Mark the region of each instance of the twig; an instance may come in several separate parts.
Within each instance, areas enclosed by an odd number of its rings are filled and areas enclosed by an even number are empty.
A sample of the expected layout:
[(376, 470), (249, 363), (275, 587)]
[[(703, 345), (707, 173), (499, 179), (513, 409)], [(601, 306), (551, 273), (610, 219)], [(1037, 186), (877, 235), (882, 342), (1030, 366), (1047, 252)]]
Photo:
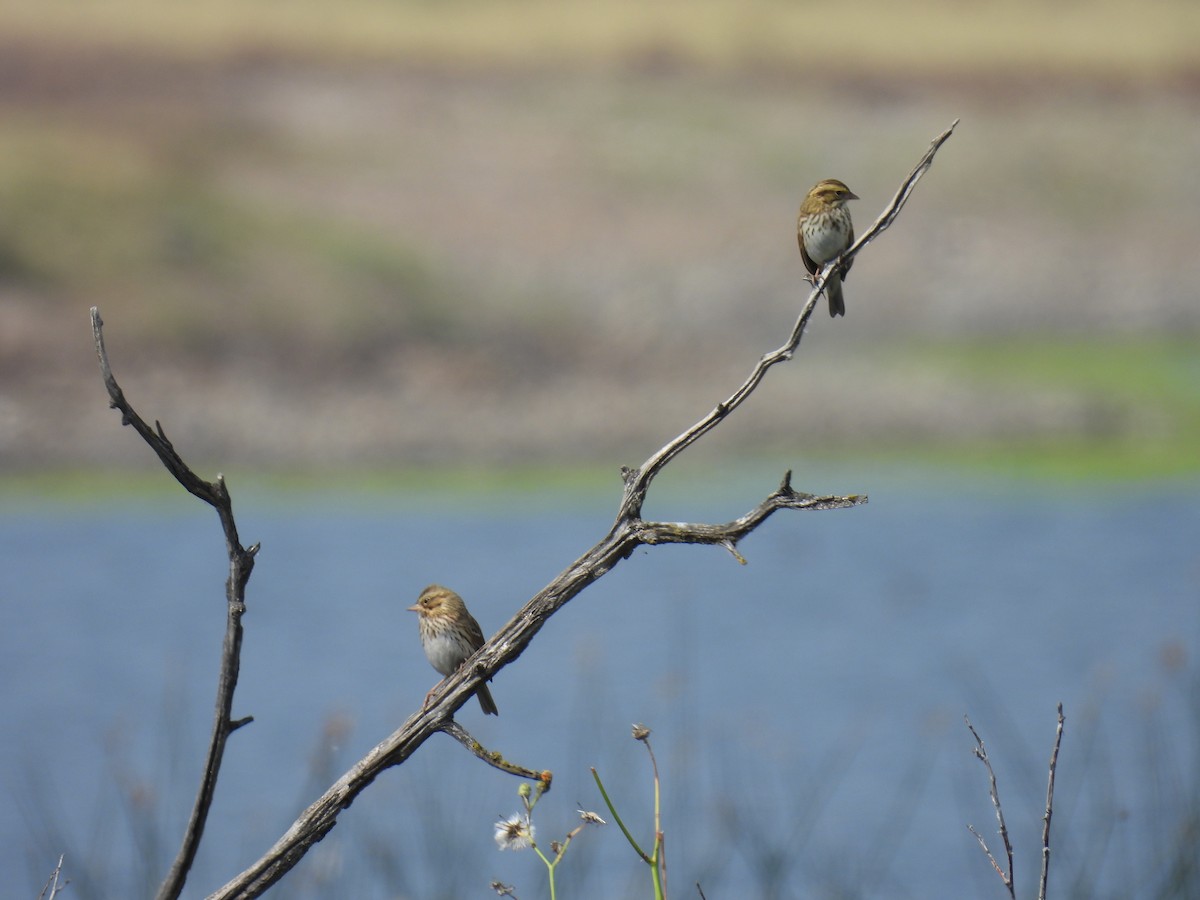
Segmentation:
[(927, 151), (902, 184), (890, 202), (871, 226), (861, 234), (851, 247), (838, 259), (834, 259), (823, 268), (816, 286), (823, 287), (828, 276), (835, 268), (840, 269), (864, 247), (876, 238), (894, 222), (920, 179), (931, 166), (937, 152), (950, 137), (961, 120), (956, 118), (949, 128), (932, 141)]
[(669, 543), (708, 544), (723, 546), (739, 563), (746, 564), (746, 559), (736, 550), (737, 543), (775, 512), (782, 509), (803, 510), (849, 508), (867, 503), (867, 497), (863, 495), (833, 496), (818, 496), (793, 490), (791, 486), (792, 473), (789, 469), (785, 474), (778, 489), (751, 511), (723, 525), (652, 522), (636, 520), (635, 529), (641, 544), (651, 545)]
[(245, 548), (241, 545), (232, 509), (232, 502), (222, 474), (213, 482), (204, 481), (185, 463), (166, 436), (159, 421), (152, 430), (127, 401), (112, 372), (104, 343), (103, 324), (97, 307), (92, 307), (91, 314), (93, 337), (104, 383), (110, 398), (110, 406), (122, 413), (122, 424), (131, 425), (154, 451), (167, 469), (184, 488), (210, 505), (217, 511), (224, 533), (229, 561), (229, 575), (226, 582), (227, 624), (223, 644), (212, 732), (199, 789), (179, 851), (156, 895), (157, 900), (172, 900), (181, 894), (200, 842), (213, 797), (227, 739), (232, 732), (251, 721), (252, 717), (231, 719), (232, 702), (238, 679), (243, 632), (241, 622), (245, 609), (245, 588), (252, 572), (259, 544)]
[(552, 774), (549, 770), (536, 771), (528, 769), (507, 761), (500, 753), (488, 750), (468, 732), (454, 720), (449, 720), (439, 729), (456, 740), (481, 760), (503, 772), (542, 783), (544, 792), (549, 790), (552, 782)]
[(1050, 853), (1050, 835), (1056, 767), (1064, 729), (1065, 718), (1061, 701), (1057, 707), (1057, 724), (1055, 741), (1050, 758), (1045, 811), (1043, 818), (1042, 843), (1042, 859), (1039, 886), (1038, 900), (1046, 900)]
[(60, 883), (65, 854), (61, 854), (55, 867), (38, 896), (38, 900), (52, 900), (70, 883), (69, 880), (64, 880)]
[(1015, 900), (1015, 890), (1013, 880), (1013, 852), (1003, 814), (995, 775), (982, 740), (966, 716), (964, 720), (975, 741), (974, 754), (985, 766), (990, 782), (990, 796), (999, 824), (999, 831), (1004, 844), (1007, 860), (1007, 872), (1003, 869), (987, 846), (983, 838), (971, 824), (967, 827), (976, 838), (987, 857), (1001, 878), (1011, 897)]
[[(518, 658), (552, 615), (644, 544), (669, 542), (719, 545), (728, 548), (742, 562), (735, 544), (777, 509), (827, 509), (853, 506), (867, 502), (863, 495), (817, 497), (792, 491), (787, 476), (780, 488), (747, 514), (723, 526), (645, 522), (640, 514), (650, 483), (668, 462), (711, 430), (747, 399), (773, 365), (792, 357), (829, 273), (828, 267), (819, 276), (787, 344), (762, 358), (742, 386), (701, 420), (649, 457), (638, 469), (622, 469), (625, 485), (618, 513), (610, 532), (526, 603), (516, 616), (482, 646), (471, 661), (443, 680), (428, 697), (425, 707), (379, 744), (314, 802), (261, 858), (212, 895), (209, 900), (257, 897), (275, 883), (336, 825), (337, 817), (385, 768), (402, 763), (435, 732), (443, 730), (459, 708), (471, 698), (478, 684)], [(931, 163), (935, 153), (953, 131), (953, 126), (935, 140), (882, 215), (846, 255), (850, 256), (892, 224), (917, 181)]]

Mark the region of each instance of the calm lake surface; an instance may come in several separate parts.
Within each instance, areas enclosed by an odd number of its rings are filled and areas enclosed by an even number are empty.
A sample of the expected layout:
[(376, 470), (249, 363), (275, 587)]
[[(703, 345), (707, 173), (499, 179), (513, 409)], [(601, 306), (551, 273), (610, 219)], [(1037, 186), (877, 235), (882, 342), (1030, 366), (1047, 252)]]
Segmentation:
[[(1058, 767), (1052, 884), (1096, 883), (1091, 896), (1135, 896), (1155, 878), (1197, 787), (1200, 608), (1200, 484), (1090, 490), (862, 479), (808, 486), (798, 475), (796, 488), (870, 493), (870, 505), (849, 511), (778, 513), (740, 546), (748, 565), (713, 547), (643, 548), (562, 610), (492, 688), (502, 715), (484, 720), (474, 702), (459, 713), (460, 723), (510, 760), (557, 776), (533, 817), (544, 845), (574, 827), (577, 806), (606, 813), (588, 770), (597, 766), (635, 835), (650, 840), (651, 779), (645, 749), (628, 737), (632, 722), (647, 723), (662, 772), (671, 895), (750, 896), (1001, 896), (1000, 883), (965, 826), (970, 822), (999, 850), (985, 776), (961, 717), (966, 713), (988, 744), (1015, 848), (1019, 891), (1034, 891), (1056, 703), (1068, 717)], [(34, 897), (63, 851), (74, 897), (144, 896), (172, 857), (191, 802), (209, 726), (224, 616), (226, 560), (215, 514), (182, 495), (143, 503), (78, 506), (20, 501), (0, 507), (0, 710), (4, 723), (0, 865), (7, 897)], [(256, 718), (231, 738), (208, 831), (186, 896), (203, 897), (261, 855), (321, 790), (411, 714), (438, 678), (421, 655), (409, 603), (434, 580), (459, 590), (488, 635), (609, 529), (616, 497), (567, 501), (416, 503), (397, 497), (240, 495), (233, 487), (243, 541), (264, 544), (248, 592), (242, 675), (233, 715)], [(339, 826), (276, 891), (285, 897), (487, 897), (492, 879), (516, 885), (523, 900), (546, 895), (542, 866), (531, 853), (498, 853), (491, 823), (518, 810), (517, 780), (482, 766), (448, 738), (435, 737), (406, 766), (388, 772), (342, 815)], [(562, 865), (560, 883), (572, 897), (650, 896), (649, 880), (614, 826), (580, 834)], [(648, 504), (648, 517), (723, 522), (753, 507), (778, 478), (712, 488), (701, 483)]]

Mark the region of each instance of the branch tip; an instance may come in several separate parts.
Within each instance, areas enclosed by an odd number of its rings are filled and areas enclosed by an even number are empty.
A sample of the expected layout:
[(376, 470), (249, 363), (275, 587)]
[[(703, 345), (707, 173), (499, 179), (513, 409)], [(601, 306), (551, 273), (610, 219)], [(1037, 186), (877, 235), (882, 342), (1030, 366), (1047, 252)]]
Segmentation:
[(728, 539), (721, 542), (721, 544), (735, 559), (740, 565), (747, 565), (747, 560), (739, 553), (733, 540)]
[(535, 771), (505, 760), (502, 754), (497, 751), (489, 751), (464, 728), (451, 717), (442, 721), (435, 729), (453, 738), (474, 755), (489, 765), (503, 772), (543, 784), (548, 791), (554, 776), (549, 770)]

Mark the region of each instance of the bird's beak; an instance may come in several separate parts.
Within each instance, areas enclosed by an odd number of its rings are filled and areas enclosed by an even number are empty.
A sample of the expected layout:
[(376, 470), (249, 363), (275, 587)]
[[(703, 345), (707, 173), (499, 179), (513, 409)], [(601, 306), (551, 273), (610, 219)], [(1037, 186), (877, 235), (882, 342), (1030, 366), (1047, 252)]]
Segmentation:
[(860, 199), (857, 195), (852, 192), (847, 191), (846, 200), (855, 200)]
[(420, 612), (420, 608), (417, 604), (413, 606), (407, 607), (407, 611)]

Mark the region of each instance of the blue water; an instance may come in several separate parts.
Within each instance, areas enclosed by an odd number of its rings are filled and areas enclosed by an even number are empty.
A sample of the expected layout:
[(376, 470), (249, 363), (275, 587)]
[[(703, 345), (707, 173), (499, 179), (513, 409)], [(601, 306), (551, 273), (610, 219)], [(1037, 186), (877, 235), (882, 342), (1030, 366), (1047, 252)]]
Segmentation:
[[(568, 831), (578, 804), (606, 814), (587, 769), (596, 765), (638, 835), (650, 834), (650, 782), (645, 750), (628, 737), (632, 722), (647, 723), (662, 772), (672, 896), (692, 896), (698, 879), (709, 896), (999, 896), (999, 883), (965, 827), (971, 822), (999, 849), (986, 781), (961, 718), (968, 713), (993, 757), (1025, 895), (1035, 884), (1047, 763), (1059, 700), (1068, 716), (1059, 769), (1052, 876), (1065, 886), (1093, 874), (1096, 896), (1134, 895), (1151, 880), (1198, 778), (1197, 653), (1200, 634), (1200, 486), (1059, 493), (1018, 487), (858, 481), (823, 488), (869, 489), (871, 504), (851, 511), (778, 513), (741, 545), (747, 567), (719, 548), (645, 547), (569, 604), (492, 687), (502, 715), (484, 720), (473, 702), (459, 720), (489, 747), (557, 779), (534, 816), (544, 843)], [(6, 897), (35, 897), (61, 851), (77, 896), (138, 897), (163, 873), (189, 809), (210, 719), (224, 615), (225, 554), (215, 515), (190, 497), (85, 509), (25, 502), (0, 511), (1, 865)], [(208, 832), (186, 896), (204, 896), (258, 857), (325, 786), (403, 721), (437, 679), (420, 652), (409, 604), (429, 581), (457, 588), (489, 634), (610, 527), (614, 499), (449, 505), (384, 497), (285, 497), (234, 491), (243, 539), (264, 544), (249, 588), (242, 673), (234, 714), (256, 720), (231, 738)], [(516, 781), (480, 765), (447, 738), (434, 737), (409, 764), (384, 774), (279, 889), (279, 896), (484, 897), (493, 878), (517, 885), (522, 898), (545, 896), (541, 867), (530, 853), (498, 853), (490, 824), (517, 809)], [(648, 896), (648, 881), (613, 826), (579, 835), (561, 869), (571, 897)], [(774, 486), (762, 484), (676, 492), (646, 509), (662, 519), (726, 521), (746, 510)]]

